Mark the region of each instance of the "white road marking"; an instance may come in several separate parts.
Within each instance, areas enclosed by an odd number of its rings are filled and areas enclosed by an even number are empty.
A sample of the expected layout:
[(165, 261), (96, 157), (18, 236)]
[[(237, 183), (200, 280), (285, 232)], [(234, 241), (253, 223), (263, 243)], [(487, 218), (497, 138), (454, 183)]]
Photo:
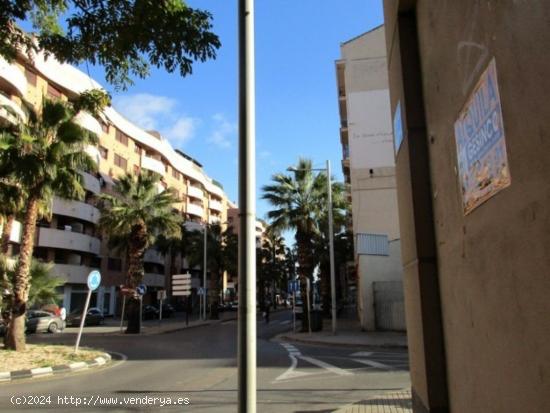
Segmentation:
[(393, 368), (392, 367), (382, 363), (380, 363), (376, 361), (365, 359), (352, 359), (356, 362), (360, 363), (373, 367), (386, 370), (390, 370)]
[(373, 352), (357, 352), (350, 355), (352, 357), (368, 357), (374, 354)]
[(283, 321), (282, 321), (278, 324), (285, 325), (291, 323), (291, 320), (285, 320)]
[(352, 375), (355, 373), (340, 368), (330, 364), (314, 358), (302, 355), (299, 349), (288, 343), (279, 343), (288, 351), (291, 361), (291, 365), (286, 371), (275, 379), (273, 383), (279, 381), (318, 374), (313, 372), (300, 372), (296, 370), (298, 359), (301, 359), (311, 364), (315, 365), (324, 369), (331, 373), (343, 376)]

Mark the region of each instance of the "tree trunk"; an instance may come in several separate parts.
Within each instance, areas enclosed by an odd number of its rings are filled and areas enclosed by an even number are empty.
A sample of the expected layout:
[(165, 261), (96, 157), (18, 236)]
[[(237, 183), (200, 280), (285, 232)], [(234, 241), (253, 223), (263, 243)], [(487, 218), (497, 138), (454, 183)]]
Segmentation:
[[(313, 251), (311, 245), (311, 237), (298, 230), (296, 233), (297, 257), (299, 265), (298, 271), (300, 282), (301, 296), (303, 305), (302, 322), (301, 332), (305, 332), (309, 331), (309, 321), (307, 303), (308, 303), (307, 292), (307, 280), (310, 279), (313, 273)], [(309, 302), (312, 303), (310, 294)]]
[(11, 232), (15, 218), (15, 215), (9, 215), (5, 217), (2, 231), (1, 244), (1, 248), (0, 252), (5, 256), (6, 256), (8, 251)]
[(29, 272), (31, 264), (38, 211), (38, 204), (39, 200), (34, 196), (30, 196), (27, 203), (23, 225), (23, 229), (19, 259), (16, 267), (12, 306), (7, 323), (7, 331), (5, 339), (5, 348), (18, 351), (25, 350), (26, 346), (25, 333), (25, 318), (26, 308), (30, 286)]
[(127, 300), (128, 324), (125, 334), (139, 334), (141, 325), (140, 314), (140, 298), (135, 289), (142, 283), (144, 275), (143, 257), (147, 246), (147, 230), (144, 223), (133, 226), (128, 243), (128, 261), (126, 282), (127, 286), (133, 293)]

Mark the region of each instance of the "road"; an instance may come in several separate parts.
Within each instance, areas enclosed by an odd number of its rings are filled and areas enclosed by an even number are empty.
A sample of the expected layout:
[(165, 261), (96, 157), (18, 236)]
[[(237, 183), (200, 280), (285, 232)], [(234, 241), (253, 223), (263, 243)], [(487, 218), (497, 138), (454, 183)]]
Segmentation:
[[(237, 410), (237, 321), (228, 322), (165, 334), (142, 336), (106, 335), (84, 335), (81, 344), (123, 354), (122, 359), (107, 367), (74, 374), (0, 384), (0, 411), (26, 411), (34, 409), (46, 412), (62, 411), (117, 412), (160, 410), (170, 412), (229, 412)], [(285, 343), (271, 340), (278, 334), (291, 328), (291, 314), (287, 311), (272, 313), (270, 324), (258, 321), (258, 412), (324, 412), (388, 391), (409, 387), (408, 365), (406, 352), (402, 350), (372, 350)], [(39, 335), (32, 338), (32, 342), (74, 342), (74, 334), (63, 333), (56, 335)], [(45, 403), (41, 406), (14, 406), (10, 400), (14, 396), (51, 396), (34, 399)], [(83, 403), (84, 399), (93, 406), (75, 407), (76, 401)], [(186, 403), (185, 397), (189, 403), (175, 406), (166, 403)]]

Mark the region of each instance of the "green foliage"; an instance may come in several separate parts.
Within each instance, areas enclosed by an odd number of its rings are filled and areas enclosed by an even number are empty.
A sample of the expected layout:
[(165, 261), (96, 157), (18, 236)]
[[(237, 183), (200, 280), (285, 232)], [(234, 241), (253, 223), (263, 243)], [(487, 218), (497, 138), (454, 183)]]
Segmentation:
[(99, 206), (101, 213), (99, 224), (113, 242), (111, 246), (119, 246), (127, 245), (133, 229), (137, 225), (144, 225), (147, 236), (147, 247), (154, 244), (158, 233), (168, 238), (180, 236), (180, 217), (172, 211), (172, 204), (178, 201), (171, 188), (159, 193), (160, 175), (152, 173), (143, 173), (136, 176), (128, 173), (116, 182), (114, 189), (116, 196), (101, 194)]
[[(205, 61), (216, 57), (216, 51), (221, 45), (219, 39), (212, 31), (211, 14), (205, 11), (188, 7), (183, 0), (30, 0), (0, 0), (0, 55), (10, 60), (14, 59), (18, 49), (28, 51), (42, 49), (55, 55), (57, 59), (73, 65), (86, 61), (105, 66), (107, 80), (119, 88), (125, 88), (132, 83), (131, 76), (143, 78), (149, 74), (150, 66), (161, 67), (170, 72), (178, 70), (182, 76), (192, 73), (193, 61)], [(33, 42), (15, 23), (18, 19), (32, 21), (37, 42)], [(66, 28), (64, 32), (60, 21), (63, 17)]]
[(87, 111), (94, 116), (96, 116), (106, 107), (111, 105), (111, 97), (108, 93), (103, 90), (99, 89), (92, 89), (84, 91), (80, 94), (77, 100), (74, 104), (74, 108), (76, 112), (83, 110)]
[[(52, 276), (51, 272), (53, 265), (43, 263), (33, 259), (29, 275), (32, 282), (27, 303), (29, 307), (40, 307), (41, 305), (53, 303), (62, 297), (58, 292), (58, 288), (64, 285), (65, 281), (64, 279), (56, 276)], [(0, 273), (4, 275), (2, 286), (3, 290), (1, 306), (2, 312), (9, 311), (9, 298), (12, 293), (15, 281), (15, 269), (9, 265), (3, 256), (0, 260)]]
[(52, 198), (56, 195), (67, 198), (82, 198), (85, 192), (82, 183), (81, 171), (95, 171), (97, 166), (90, 156), (85, 152), (86, 147), (97, 143), (98, 137), (73, 122), (74, 108), (63, 102), (44, 99), (42, 113), (29, 112), (29, 120), (14, 127), (0, 130), (0, 145), (3, 149), (0, 153), (0, 175), (4, 176), (8, 182), (17, 183), (17, 187), (26, 194), (31, 194), (36, 198), (40, 199), (44, 209), (51, 204)]

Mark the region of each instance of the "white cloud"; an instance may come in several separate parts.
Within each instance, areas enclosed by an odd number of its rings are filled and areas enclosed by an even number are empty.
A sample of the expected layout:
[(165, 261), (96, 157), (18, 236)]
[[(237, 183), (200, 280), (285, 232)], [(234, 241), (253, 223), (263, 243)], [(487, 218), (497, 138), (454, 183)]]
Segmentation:
[(225, 115), (218, 113), (212, 116), (213, 123), (213, 130), (211, 134), (208, 139), (209, 142), (214, 144), (221, 148), (230, 148), (232, 145), (232, 141), (234, 138), (237, 131), (237, 124), (228, 120)]
[(200, 120), (196, 118), (188, 117), (183, 116), (176, 120), (168, 129), (161, 128), (161, 134), (171, 141), (174, 144), (179, 144), (183, 143), (187, 141), (193, 137), (196, 129), (200, 123)]
[(272, 153), (266, 150), (263, 150), (258, 153), (258, 158), (261, 159), (266, 159), (270, 157)]
[(153, 95), (145, 93), (137, 93), (139, 94), (128, 95), (117, 97), (113, 101), (115, 109), (137, 125), (146, 130), (157, 129), (161, 126), (162, 119), (172, 114), (177, 103), (176, 100), (166, 97)]

